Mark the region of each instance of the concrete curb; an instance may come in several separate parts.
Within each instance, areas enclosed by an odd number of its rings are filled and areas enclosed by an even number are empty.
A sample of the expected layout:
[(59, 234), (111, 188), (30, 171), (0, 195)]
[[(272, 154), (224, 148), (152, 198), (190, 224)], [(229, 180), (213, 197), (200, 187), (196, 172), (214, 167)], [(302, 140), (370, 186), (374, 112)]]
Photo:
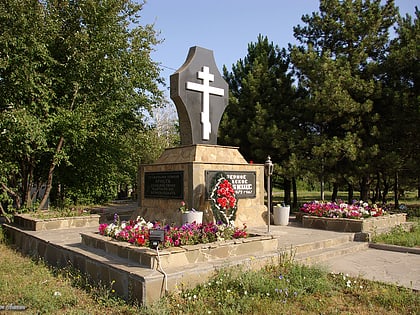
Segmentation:
[(373, 243), (369, 243), (369, 248), (398, 252), (403, 253), (407, 253), (416, 254), (420, 255), (420, 248), (416, 248), (408, 247), (393, 245), (385, 244)]

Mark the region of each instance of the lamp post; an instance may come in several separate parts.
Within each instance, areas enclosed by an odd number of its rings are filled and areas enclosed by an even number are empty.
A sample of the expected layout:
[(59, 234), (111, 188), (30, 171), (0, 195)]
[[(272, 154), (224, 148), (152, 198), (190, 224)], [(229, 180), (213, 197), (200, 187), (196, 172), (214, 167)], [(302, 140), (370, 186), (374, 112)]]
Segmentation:
[(264, 168), (265, 174), (267, 177), (267, 199), (268, 217), (267, 215), (268, 228), (267, 232), (270, 233), (271, 210), (271, 176), (273, 173), (273, 169), (274, 167), (272, 162), (270, 156), (268, 156), (266, 162), (265, 160)]

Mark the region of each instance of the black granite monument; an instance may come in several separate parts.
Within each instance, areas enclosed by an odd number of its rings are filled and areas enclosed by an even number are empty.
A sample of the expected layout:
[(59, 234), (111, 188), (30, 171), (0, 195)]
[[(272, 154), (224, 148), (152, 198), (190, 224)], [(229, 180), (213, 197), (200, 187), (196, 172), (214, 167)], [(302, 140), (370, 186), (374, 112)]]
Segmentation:
[(190, 48), (186, 61), (174, 74), (170, 76), (170, 95), (176, 106), (178, 112), (182, 145), (203, 144), (217, 144), (217, 133), (220, 121), (224, 111), (228, 103), (228, 84), (222, 77), (219, 72), (214, 59), (213, 51), (196, 46)]

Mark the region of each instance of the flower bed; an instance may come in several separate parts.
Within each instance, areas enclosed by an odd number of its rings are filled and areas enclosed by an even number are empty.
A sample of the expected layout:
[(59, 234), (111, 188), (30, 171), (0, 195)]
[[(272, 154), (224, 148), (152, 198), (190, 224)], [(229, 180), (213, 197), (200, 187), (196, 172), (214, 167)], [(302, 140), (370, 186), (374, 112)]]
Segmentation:
[(379, 232), (404, 223), (406, 222), (406, 214), (396, 214), (390, 215), (385, 211), (385, 207), (381, 207), (375, 204), (370, 205), (366, 202), (360, 201), (355, 201), (352, 205), (342, 202), (325, 202), (313, 201), (303, 205), (300, 209), (303, 215), (302, 222), (304, 228), (314, 228), (342, 232), (365, 233), (365, 236), (361, 235), (359, 239), (369, 239), (368, 233)]
[(204, 224), (189, 223), (178, 227), (171, 225), (162, 226), (159, 222), (154, 223), (150, 222), (146, 222), (142, 217), (134, 221), (133, 220), (121, 222), (116, 214), (113, 223), (109, 224), (101, 224), (99, 227), (99, 234), (111, 237), (117, 240), (124, 241), (134, 245), (148, 247), (149, 245), (149, 231), (153, 229), (160, 229), (165, 231), (164, 241), (162, 246), (166, 248), (176, 246), (202, 244), (231, 239), (245, 238), (248, 236), (245, 225), (241, 229), (230, 225), (222, 224), (216, 224), (212, 223)]
[(380, 207), (376, 204), (370, 205), (366, 202), (360, 201), (354, 201), (353, 204), (349, 204), (339, 201), (338, 203), (334, 202), (314, 201), (304, 204), (300, 209), (300, 211), (307, 215), (318, 217), (333, 218), (361, 219), (373, 217), (378, 217), (382, 216), (386, 214), (384, 207)]

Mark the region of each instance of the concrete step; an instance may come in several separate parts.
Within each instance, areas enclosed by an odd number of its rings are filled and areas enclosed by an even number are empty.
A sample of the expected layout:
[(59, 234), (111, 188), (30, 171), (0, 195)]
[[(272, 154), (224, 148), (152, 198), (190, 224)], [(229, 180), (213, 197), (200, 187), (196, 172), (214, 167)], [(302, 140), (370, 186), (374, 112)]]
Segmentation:
[(326, 247), (321, 248), (314, 250), (296, 254), (295, 261), (309, 266), (321, 263), (335, 257), (341, 256), (365, 250), (369, 248), (369, 244), (365, 242), (346, 242)]
[(314, 251), (326, 249), (337, 246), (347, 244), (353, 242), (354, 234), (342, 234), (344, 235), (339, 235), (332, 237), (319, 240), (310, 240), (306, 243), (297, 244), (295, 247), (296, 251), (296, 254), (301, 254), (310, 253)]

